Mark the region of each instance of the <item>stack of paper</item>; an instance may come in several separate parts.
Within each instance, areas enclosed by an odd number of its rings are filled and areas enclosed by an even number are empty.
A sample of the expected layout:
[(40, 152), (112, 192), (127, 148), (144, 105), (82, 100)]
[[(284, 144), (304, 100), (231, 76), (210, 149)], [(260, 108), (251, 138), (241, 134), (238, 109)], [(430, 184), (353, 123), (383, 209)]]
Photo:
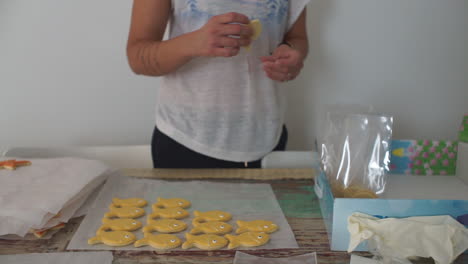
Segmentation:
[(13, 235), (23, 237), (34, 230), (40, 237), (41, 231), (60, 227), (79, 212), (84, 213), (80, 209), (93, 192), (104, 182), (109, 173), (108, 167), (99, 161), (71, 158), (59, 158), (55, 159), (31, 159), (31, 166), (20, 167), (15, 170), (0, 170), (0, 226), (0, 238), (7, 238)]

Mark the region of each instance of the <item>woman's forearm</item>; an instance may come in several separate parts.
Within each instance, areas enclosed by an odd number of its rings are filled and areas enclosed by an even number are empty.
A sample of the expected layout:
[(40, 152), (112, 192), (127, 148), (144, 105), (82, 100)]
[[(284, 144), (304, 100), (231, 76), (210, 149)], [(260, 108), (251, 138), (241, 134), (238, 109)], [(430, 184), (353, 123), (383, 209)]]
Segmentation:
[(284, 38), (284, 41), (291, 44), (293, 48), (299, 51), (303, 57), (303, 59), (305, 59), (308, 53), (308, 45), (309, 45), (308, 41), (306, 25), (306, 9), (304, 9), (300, 15), (290, 31), (288, 32)]
[(193, 32), (165, 41), (159, 41), (143, 40), (135, 41), (128, 46), (127, 51), (129, 63), (132, 70), (137, 74), (152, 76), (160, 76), (173, 72), (191, 60), (197, 54), (192, 49), (190, 45), (195, 33)]
[[(237, 55), (241, 46), (249, 45), (251, 41), (252, 29), (248, 26), (249, 20), (245, 15), (231, 12), (212, 17), (203, 27), (198, 30), (162, 42), (162, 36), (158, 39), (154, 39), (146, 35), (143, 39), (131, 35), (127, 49), (129, 63), (133, 71), (138, 74), (153, 76), (161, 76), (175, 71), (195, 57), (231, 57)], [(160, 25), (158, 32), (163, 32)], [(231, 37), (233, 34), (236, 38)]]
[(290, 44), (291, 44), (292, 47), (300, 52), (304, 59), (307, 57), (309, 49), (308, 46), (309, 46), (307, 37), (302, 37), (296, 36), (298, 37), (294, 37), (286, 38), (285, 41)]

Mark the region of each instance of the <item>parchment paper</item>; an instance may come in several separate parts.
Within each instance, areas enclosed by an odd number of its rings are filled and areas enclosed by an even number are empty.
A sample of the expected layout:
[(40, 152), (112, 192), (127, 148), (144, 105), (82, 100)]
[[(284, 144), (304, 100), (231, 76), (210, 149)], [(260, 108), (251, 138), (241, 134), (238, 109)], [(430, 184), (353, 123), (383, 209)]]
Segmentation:
[(351, 255), (350, 264), (381, 264), (381, 262), (377, 260), (375, 260), (371, 258), (362, 257), (357, 255)]
[[(66, 223), (72, 218), (79, 217), (85, 215), (88, 211), (92, 204), (95, 200), (97, 196), (103, 185), (103, 183), (94, 189), (90, 189), (91, 193), (85, 190), (83, 192), (82, 199), (81, 199), (69, 204), (69, 206), (65, 208), (60, 211), (58, 216), (51, 218), (42, 228), (45, 229), (55, 226), (62, 222)], [(49, 239), (56, 233), (61, 229), (55, 229), (53, 230), (48, 230), (44, 236), (39, 238), (31, 233), (21, 236), (13, 234), (5, 235), (0, 236), (0, 239), (7, 240), (45, 240)], [(8, 220), (19, 222), (19, 221), (9, 217)], [(81, 207), (77, 210), (76, 209), (81, 203)], [(46, 215), (45, 218), (50, 218), (50, 215)], [(72, 214), (73, 212), (73, 216), (69, 216)], [(29, 229), (27, 226), (24, 227)], [(2, 219), (0, 216), (0, 220)]]
[(234, 259), (233, 264), (251, 264), (255, 263), (268, 264), (317, 264), (316, 253), (311, 253), (297, 256), (278, 258), (268, 258), (255, 256), (238, 251), (237, 251)]
[(112, 264), (113, 256), (111, 252), (64, 252), (62, 253), (35, 253), (29, 254), (7, 255), (0, 255), (0, 263), (28, 264), (84, 264), (82, 263), (91, 264)]
[[(193, 210), (203, 211), (218, 210), (227, 211), (233, 215), (233, 219), (229, 222), (234, 228), (232, 235), (237, 227), (235, 220), (270, 220), (279, 225), (279, 230), (271, 235), (271, 239), (269, 243), (261, 247), (251, 248), (238, 248), (242, 249), (265, 249), (288, 248), (299, 248), (294, 235), (283, 213), (269, 184), (216, 183), (199, 181), (189, 181), (175, 182), (114, 176), (109, 178), (97, 198), (94, 204), (76, 232), (68, 246), (68, 250), (126, 250), (155, 251), (151, 246), (136, 248), (132, 245), (116, 248), (101, 244), (93, 245), (88, 245), (87, 240), (95, 235), (96, 230), (101, 226), (101, 220), (107, 211), (113, 197), (125, 198), (138, 197), (146, 199), (149, 203), (145, 208), (147, 214), (152, 212), (150, 205), (156, 201), (157, 197), (170, 198), (179, 197), (191, 201), (192, 205), (188, 210), (191, 214), (190, 218), (183, 219), (189, 226), (187, 230), (176, 234), (185, 241), (185, 233), (192, 229)], [(141, 229), (133, 232), (140, 240), (143, 236)], [(146, 215), (138, 219), (146, 226)], [(174, 250), (183, 250), (180, 247)]]
[(42, 228), (65, 207), (74, 205), (73, 210), (69, 210), (57, 220), (63, 222), (67, 221), (81, 205), (85, 199), (82, 194), (94, 188), (105, 180), (105, 173), (108, 168), (102, 163), (98, 161), (72, 158), (58, 158), (56, 159), (30, 159), (32, 165), (19, 168), (13, 171), (5, 170), (0, 170), (0, 215), (0, 235), (13, 234), (24, 236), (32, 227), (37, 228)]

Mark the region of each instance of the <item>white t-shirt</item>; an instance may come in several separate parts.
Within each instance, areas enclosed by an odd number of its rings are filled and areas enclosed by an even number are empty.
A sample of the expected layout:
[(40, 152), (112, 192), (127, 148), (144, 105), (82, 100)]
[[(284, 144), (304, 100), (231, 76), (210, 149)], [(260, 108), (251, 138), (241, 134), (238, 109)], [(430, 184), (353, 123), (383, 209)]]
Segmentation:
[(169, 39), (201, 28), (213, 16), (230, 12), (242, 13), (252, 19), (259, 19), (264, 27), (259, 38), (251, 44), (250, 53), (242, 48), (238, 55), (230, 58), (219, 57), (213, 58), (195, 58), (174, 72), (163, 77), (159, 91), (156, 113), (156, 125), (163, 133), (192, 150), (205, 155), (219, 159), (240, 162), (258, 160), (273, 150), (279, 140), (284, 122), (285, 102), (284, 89), (267, 77), (263, 70), (259, 57), (269, 55), (282, 41), (284, 35), (295, 22), (309, 0), (172, 0), (172, 15), (169, 28)]

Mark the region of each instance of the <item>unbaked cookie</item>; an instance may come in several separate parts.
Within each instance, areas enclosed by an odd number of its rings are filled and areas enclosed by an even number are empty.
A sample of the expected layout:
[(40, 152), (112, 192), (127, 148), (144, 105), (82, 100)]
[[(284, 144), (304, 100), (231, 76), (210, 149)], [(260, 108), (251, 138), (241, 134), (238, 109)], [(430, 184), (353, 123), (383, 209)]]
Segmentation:
[(125, 199), (113, 198), (112, 200), (113, 204), (117, 207), (143, 207), (147, 205), (147, 201), (141, 198), (129, 198)]
[(88, 244), (92, 245), (100, 243), (102, 243), (109, 246), (124, 246), (128, 245), (132, 243), (136, 240), (136, 236), (132, 233), (127, 231), (106, 231), (101, 227), (97, 232), (96, 236), (91, 238), (88, 240)]
[(103, 218), (102, 220), (103, 226), (104, 226), (106, 230), (121, 231), (133, 231), (138, 229), (142, 227), (142, 223), (139, 221), (134, 219), (128, 218), (119, 218), (115, 219)]
[(171, 233), (175, 233), (180, 232), (186, 229), (188, 225), (184, 222), (179, 220), (173, 219), (159, 219), (157, 220), (148, 220), (148, 225), (143, 228), (143, 232), (150, 232)]
[(198, 234), (202, 233), (209, 234), (223, 235), (231, 232), (233, 228), (230, 224), (224, 222), (214, 221), (212, 222), (208, 222), (200, 223), (196, 222), (194, 223), (194, 227), (190, 232), (190, 234)]
[(146, 211), (142, 208), (134, 207), (120, 207), (122, 208), (115, 207), (112, 203), (109, 207), (110, 211), (105, 214), (104, 217), (107, 218), (113, 218), (117, 217), (122, 218), (137, 218), (144, 215)]
[(172, 198), (166, 199), (158, 197), (157, 200), (157, 202), (152, 205), (153, 210), (160, 208), (171, 208), (175, 207), (186, 208), (190, 207), (191, 205), (190, 201), (180, 198)]
[(261, 220), (247, 221), (243, 221), (239, 220), (236, 222), (239, 227), (236, 231), (237, 234), (239, 234), (250, 231), (255, 232), (259, 232), (272, 233), (278, 230), (279, 227), (271, 221)]
[(248, 232), (238, 235), (238, 236), (226, 234), (225, 236), (229, 241), (228, 249), (232, 249), (236, 248), (240, 246), (247, 247), (254, 247), (261, 246), (269, 242), (270, 237), (268, 234), (261, 232)]
[(192, 222), (195, 227), (195, 223), (198, 223), (212, 221), (217, 221), (226, 222), (232, 219), (232, 215), (230, 213), (222, 211), (216, 210), (212, 211), (203, 212), (195, 211), (194, 212), (195, 217)]
[(182, 243), (182, 240), (177, 237), (177, 236), (169, 234), (162, 234), (154, 235), (149, 233), (145, 233), (144, 238), (135, 242), (134, 245), (135, 247), (139, 247), (143, 246), (148, 245), (156, 249), (163, 250), (171, 249), (179, 247)]
[(173, 207), (175, 208), (158, 208), (154, 209), (152, 213), (148, 216), (148, 222), (151, 220), (159, 218), (184, 219), (183, 218), (189, 217), (189, 212), (182, 208), (178, 207)]
[(186, 242), (183, 243), (182, 246), (183, 249), (188, 249), (194, 247), (196, 247), (203, 250), (214, 250), (222, 248), (226, 246), (228, 242), (228, 240), (224, 237), (212, 234), (205, 234), (197, 236), (186, 233)]
[[(251, 40), (252, 42), (257, 39), (261, 35), (262, 29), (262, 25), (260, 21), (261, 20), (256, 19), (255, 20), (251, 20), (248, 26), (250, 26), (253, 31), (253, 36), (252, 34)], [(250, 51), (251, 47), (251, 43), (250, 45), (244, 47), (248, 51)]]

